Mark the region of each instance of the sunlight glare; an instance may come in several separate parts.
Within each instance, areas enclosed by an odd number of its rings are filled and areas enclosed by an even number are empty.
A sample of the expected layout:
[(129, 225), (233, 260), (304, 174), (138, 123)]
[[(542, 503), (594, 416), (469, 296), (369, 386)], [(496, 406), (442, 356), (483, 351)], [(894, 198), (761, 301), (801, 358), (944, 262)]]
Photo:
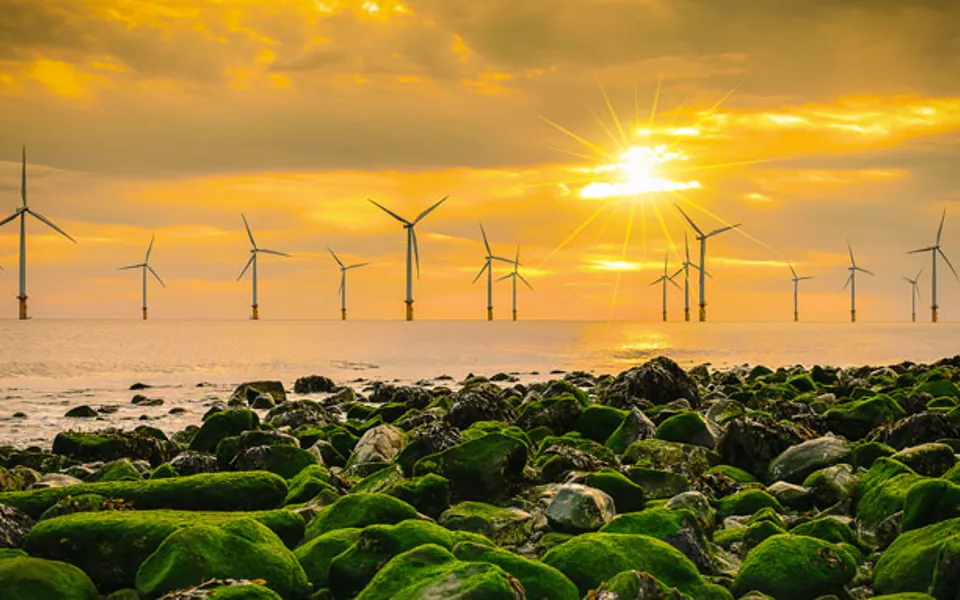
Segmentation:
[(594, 173), (618, 172), (620, 181), (612, 182), (592, 182), (580, 190), (580, 196), (585, 199), (604, 199), (616, 197), (630, 197), (653, 193), (676, 191), (699, 188), (701, 183), (694, 181), (673, 181), (662, 176), (657, 171), (657, 166), (674, 161), (683, 161), (689, 159), (682, 151), (669, 151), (665, 144), (654, 147), (634, 146), (619, 156), (619, 162), (611, 165), (603, 165), (585, 170)]

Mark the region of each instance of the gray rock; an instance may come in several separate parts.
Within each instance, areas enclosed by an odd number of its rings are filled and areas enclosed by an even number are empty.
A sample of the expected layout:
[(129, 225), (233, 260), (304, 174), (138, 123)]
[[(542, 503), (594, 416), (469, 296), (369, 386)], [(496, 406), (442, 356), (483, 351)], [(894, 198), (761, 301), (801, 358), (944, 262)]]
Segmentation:
[(559, 487), (555, 496), (547, 508), (546, 515), (551, 526), (561, 531), (576, 533), (590, 532), (598, 530), (615, 516), (616, 512), (613, 499), (608, 495), (600, 490), (577, 484), (568, 484)]
[(952, 447), (942, 443), (927, 443), (905, 449), (895, 454), (891, 458), (908, 466), (919, 474), (930, 477), (940, 477), (954, 466), (957, 460)]
[(405, 436), (403, 431), (391, 425), (380, 425), (365, 432), (356, 445), (347, 463), (347, 469), (368, 465), (391, 462), (398, 455), (405, 445)]
[(49, 473), (42, 476), (40, 480), (30, 485), (28, 489), (37, 489), (52, 488), (67, 487), (84, 483), (81, 479), (69, 475), (57, 473)]
[(847, 442), (839, 437), (829, 435), (801, 443), (791, 447), (783, 452), (771, 461), (768, 478), (769, 482), (782, 481), (799, 484), (812, 473), (817, 470), (847, 461), (850, 456), (850, 448)]
[(792, 484), (784, 481), (779, 481), (774, 483), (767, 488), (767, 492), (776, 498), (781, 505), (788, 508), (799, 511), (809, 511), (813, 506), (813, 496), (811, 490), (801, 485)]
[(276, 404), (281, 404), (287, 401), (286, 392), (281, 381), (256, 381), (243, 383), (236, 388), (232, 395), (233, 398), (243, 398), (249, 405), (258, 396), (262, 394), (267, 394), (272, 396)]
[(0, 504), (0, 548), (18, 548), (22, 546), (24, 541), (35, 523), (33, 519), (25, 513), (11, 506)]
[(830, 506), (851, 498), (859, 485), (859, 478), (854, 473), (853, 467), (848, 464), (838, 464), (815, 472), (805, 480), (805, 485), (809, 486), (815, 502), (819, 506), (823, 507)]
[(697, 383), (671, 359), (662, 356), (620, 374), (615, 379), (601, 394), (602, 403), (619, 408), (627, 408), (646, 401), (656, 405), (668, 404), (682, 398), (687, 400), (693, 408), (699, 407), (700, 399)]
[(209, 455), (191, 452), (185, 452), (172, 459), (169, 464), (179, 475), (184, 476), (193, 475), (203, 473), (213, 473), (219, 471), (218, 467), (217, 458)]
[(687, 491), (673, 497), (665, 504), (666, 508), (675, 509), (686, 509), (690, 511), (695, 515), (706, 530), (713, 530), (716, 526), (716, 512), (710, 503), (709, 499), (702, 493), (698, 491)]

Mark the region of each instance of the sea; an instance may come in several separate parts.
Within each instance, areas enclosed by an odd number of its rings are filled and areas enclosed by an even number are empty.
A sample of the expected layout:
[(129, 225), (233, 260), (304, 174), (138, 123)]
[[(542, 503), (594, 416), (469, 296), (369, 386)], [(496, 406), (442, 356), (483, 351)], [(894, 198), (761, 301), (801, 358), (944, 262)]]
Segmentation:
[[(658, 355), (666, 355), (685, 367), (706, 363), (717, 369), (759, 364), (773, 367), (816, 364), (840, 366), (895, 364), (903, 361), (930, 362), (960, 353), (960, 323), (683, 323), (520, 321), (146, 321), (104, 320), (36, 320), (0, 322), (0, 444), (49, 447), (56, 433), (66, 429), (91, 430), (113, 427), (131, 429), (144, 423), (171, 433), (199, 420), (213, 402), (226, 399), (240, 382), (266, 379), (281, 380), (290, 391), (297, 377), (318, 374), (360, 390), (372, 380), (402, 383), (435, 382), (442, 375), (460, 381), (470, 374), (510, 373), (523, 381), (547, 379), (574, 370), (617, 374)], [(94, 419), (65, 418), (68, 409), (85, 404), (105, 412)], [(154, 406), (140, 406), (130, 403), (135, 393), (164, 401)], [(139, 392), (130, 390), (135, 382), (152, 386)]]

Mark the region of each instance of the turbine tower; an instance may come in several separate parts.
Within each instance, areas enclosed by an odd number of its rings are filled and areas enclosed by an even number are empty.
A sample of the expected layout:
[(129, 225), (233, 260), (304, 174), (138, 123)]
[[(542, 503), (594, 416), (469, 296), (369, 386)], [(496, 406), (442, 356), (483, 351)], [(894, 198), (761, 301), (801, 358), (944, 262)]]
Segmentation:
[[(686, 230), (684, 233), (685, 247), (685, 259), (680, 268), (671, 277), (671, 279), (676, 277), (680, 272), (684, 272), (684, 315), (685, 321), (690, 321), (689, 292), (689, 270), (691, 267), (700, 271), (700, 267), (690, 261), (689, 242)], [(705, 276), (712, 277), (708, 272)]]
[(27, 309), (26, 274), (26, 216), (32, 216), (58, 233), (75, 243), (76, 241), (52, 222), (30, 208), (27, 201), (26, 168), (26, 154), (24, 145), (22, 152), (21, 204), (12, 215), (0, 221), (0, 227), (18, 218), (20, 219), (19, 273), (19, 320), (25, 320), (29, 318)]
[(522, 281), (532, 292), (532, 287), (526, 279), (518, 272), (520, 254), (520, 250), (518, 245), (515, 260), (511, 261), (514, 267), (511, 273), (498, 279), (498, 281), (502, 281), (511, 278), (513, 279), (512, 300), (512, 320), (517, 322), (517, 280)]
[(665, 255), (663, 275), (651, 283), (650, 286), (656, 285), (658, 283), (662, 283), (662, 313), (663, 321), (667, 322), (667, 282), (673, 284), (677, 289), (681, 289), (679, 286), (673, 279), (680, 271), (679, 271), (673, 275), (668, 275), (668, 258), (666, 253)]
[(788, 264), (793, 277), (792, 279), (794, 286), (794, 321), (799, 322), (798, 299), (799, 282), (812, 279), (813, 277), (809, 276), (803, 277), (799, 277), (791, 264)]
[(913, 279), (908, 278), (904, 276), (902, 278), (907, 282), (911, 284), (911, 295), (912, 317), (912, 322), (916, 322), (916, 301), (918, 298), (922, 300), (919, 289), (918, 282), (923, 269), (921, 269)]
[(246, 219), (245, 215), (241, 214), (252, 247), (250, 251), (251, 256), (237, 280), (240, 281), (248, 270), (252, 265), (252, 309), (251, 320), (259, 320), (258, 291), (258, 255), (261, 253), (288, 257), (291, 255), (277, 251), (260, 248), (256, 245), (252, 232)]
[(946, 208), (944, 208), (935, 243), (933, 246), (910, 251), (909, 254), (915, 254), (925, 252), (931, 252), (932, 257), (931, 294), (931, 318), (932, 322), (938, 322), (937, 286), (937, 260), (938, 254), (942, 257), (955, 276), (959, 278), (957, 272), (943, 251), (940, 244), (943, 230), (946, 212)]
[(705, 274), (706, 244), (708, 239), (725, 232), (740, 227), (742, 224), (737, 224), (720, 228), (705, 234), (680, 207), (675, 204), (676, 207), (697, 234), (696, 238), (700, 244), (699, 287), (699, 321), (706, 322)]
[(369, 265), (371, 263), (360, 263), (348, 266), (343, 263), (332, 249), (328, 247), (330, 253), (339, 266), (341, 273), (340, 285), (338, 291), (341, 297), (341, 316), (342, 320), (347, 320), (346, 295), (346, 271)]
[(851, 264), (848, 268), (850, 274), (844, 286), (845, 290), (849, 285), (851, 292), (851, 322), (856, 322), (856, 281), (855, 277), (857, 271), (863, 272), (869, 275), (874, 276), (872, 272), (862, 268), (856, 265), (854, 254), (848, 239), (847, 242)]
[(473, 281), (474, 285), (486, 270), (487, 274), (487, 321), (493, 321), (493, 288), (492, 261), (496, 260), (508, 263), (513, 263), (508, 259), (492, 255), (491, 248), (482, 223), (480, 223), (480, 227), (486, 252), (484, 265), (476, 277)]
[(369, 199), (367, 200), (403, 224), (404, 228), (407, 232), (406, 269), (406, 321), (414, 321), (413, 276), (413, 264), (416, 263), (417, 278), (419, 279), (419, 255), (415, 227), (420, 222), (431, 212), (447, 200), (449, 196), (446, 196), (422, 212), (411, 222), (398, 215), (375, 201)]
[(147, 290), (147, 275), (148, 271), (164, 288), (166, 287), (163, 281), (153, 268), (149, 265), (149, 261), (155, 241), (155, 236), (152, 236), (145, 257), (144, 263), (131, 265), (119, 268), (119, 270), (123, 270), (142, 269), (142, 319), (147, 321), (148, 317)]

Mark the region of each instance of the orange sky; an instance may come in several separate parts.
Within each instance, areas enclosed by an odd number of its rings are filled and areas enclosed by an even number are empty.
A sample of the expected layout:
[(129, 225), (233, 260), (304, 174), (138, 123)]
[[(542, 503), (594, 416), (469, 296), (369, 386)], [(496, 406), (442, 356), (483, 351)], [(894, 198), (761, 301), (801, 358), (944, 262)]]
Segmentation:
[[(115, 267), (140, 261), (152, 233), (158, 235), (152, 263), (170, 287), (150, 289), (154, 318), (244, 318), (249, 312), (250, 283), (236, 281), (249, 250), (239, 213), (245, 212), (261, 245), (292, 253), (293, 258), (263, 257), (260, 300), (263, 319), (338, 317), (337, 274), (327, 244), (349, 261), (374, 263), (349, 275), (350, 311), (355, 318), (402, 318), (404, 233), (398, 224), (365, 201), (369, 197), (410, 218), (446, 194), (452, 198), (419, 226), (422, 274), (415, 291), (418, 318), (484, 318), (486, 299), (484, 284), (470, 285), (484, 258), (477, 222), (482, 219), (496, 252), (511, 256), (519, 242), (531, 291), (521, 290), (521, 318), (659, 320), (661, 291), (647, 285), (660, 274), (665, 250), (675, 269), (685, 227), (672, 203), (680, 203), (705, 229), (742, 221), (746, 235), (729, 233), (710, 241), (708, 293), (711, 320), (787, 320), (793, 311), (789, 261), (814, 280), (802, 284), (801, 313), (807, 320), (846, 320), (846, 237), (851, 238), (860, 264), (878, 274), (858, 279), (861, 320), (908, 319), (910, 287), (900, 279), (924, 267), (920, 293), (929, 305), (929, 259), (904, 254), (933, 242), (941, 209), (948, 206), (944, 249), (960, 268), (960, 59), (960, 5), (814, 0), (780, 2), (679, 0), (409, 0), (405, 3), (337, 0), (0, 0), (0, 187), (5, 215), (18, 205), (20, 144), (28, 145), (30, 205), (78, 238), (76, 247), (32, 222), (29, 245), (31, 313), (37, 317), (138, 317), (139, 275)], [(660, 145), (682, 151), (688, 159), (660, 165), (655, 176), (699, 187), (632, 198), (583, 199), (582, 188), (592, 182), (623, 184), (617, 173), (588, 173), (628, 148)], [(11, 223), (0, 230), (0, 315), (16, 316), (17, 230)], [(941, 263), (940, 301), (943, 320), (960, 320), (960, 286)], [(509, 316), (509, 283), (494, 292), (498, 317)], [(670, 290), (672, 318), (682, 315), (682, 294)], [(597, 148), (567, 136), (548, 122), (558, 123)], [(557, 251), (570, 234), (599, 211), (589, 225)], [(695, 127), (699, 135), (672, 135)]]

